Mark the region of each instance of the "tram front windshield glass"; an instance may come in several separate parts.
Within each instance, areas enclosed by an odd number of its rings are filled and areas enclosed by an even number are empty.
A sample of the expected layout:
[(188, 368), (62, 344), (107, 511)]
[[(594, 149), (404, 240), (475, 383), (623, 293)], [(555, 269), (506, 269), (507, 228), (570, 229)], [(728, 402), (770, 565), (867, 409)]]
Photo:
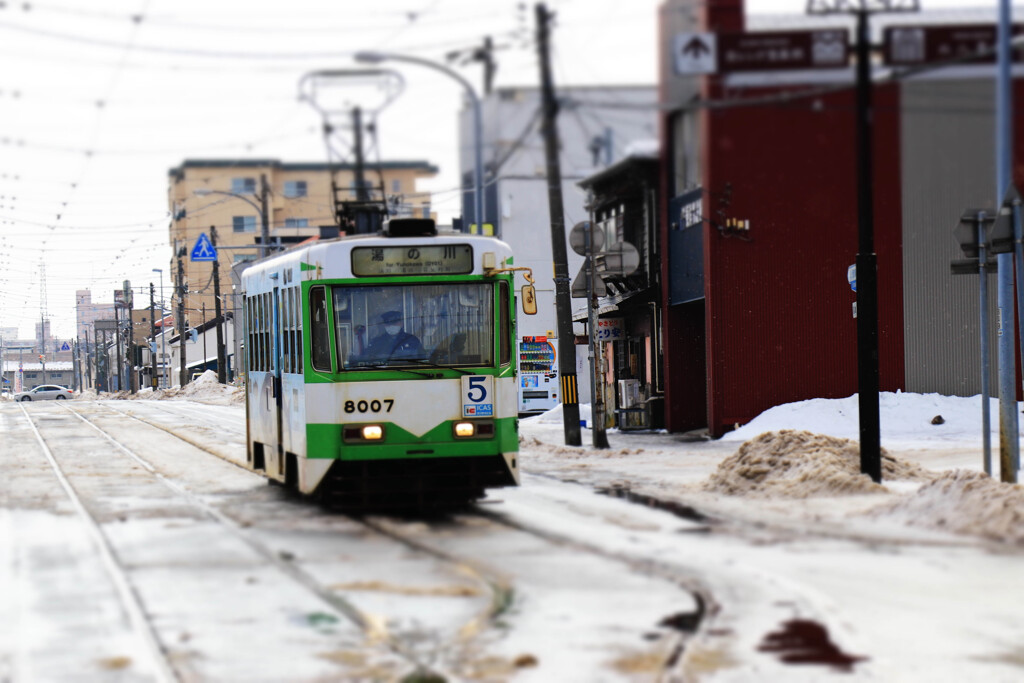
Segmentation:
[(333, 300), (336, 342), (339, 358), (339, 367), (348, 370), (370, 369), (381, 366), (413, 366), (427, 364), (455, 367), (464, 366), (494, 366), (494, 296), (492, 283), (448, 283), (441, 284), (333, 286)]

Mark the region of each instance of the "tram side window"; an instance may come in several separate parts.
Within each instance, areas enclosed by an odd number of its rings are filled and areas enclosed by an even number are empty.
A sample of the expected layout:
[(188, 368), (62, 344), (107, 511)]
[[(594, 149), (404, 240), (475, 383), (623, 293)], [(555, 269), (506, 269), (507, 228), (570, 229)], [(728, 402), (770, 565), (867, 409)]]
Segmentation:
[(315, 287), (310, 290), (309, 300), (310, 312), (310, 323), (311, 363), (314, 369), (329, 372), (331, 368), (330, 355), (330, 330), (328, 322), (326, 291), (324, 287)]
[(297, 287), (292, 290), (294, 307), (293, 311), (294, 319), (294, 324), (291, 332), (292, 338), (292, 346), (294, 357), (294, 371), (297, 373), (303, 373), (302, 354), (302, 344), (301, 335), (302, 319), (301, 290)]
[(271, 338), (273, 320), (272, 293), (267, 293), (263, 295), (264, 299), (264, 306), (265, 314), (263, 327), (264, 331), (262, 336), (263, 340), (264, 364), (264, 370), (270, 372), (273, 368), (273, 364)]
[(499, 364), (505, 365), (511, 362), (510, 331), (511, 318), (509, 286), (507, 282), (500, 282), (499, 291)]
[(302, 357), (302, 290), (295, 288), (295, 331), (291, 334), (295, 334), (295, 344), (293, 348), (295, 348), (295, 372), (299, 373), (303, 372)]
[(251, 372), (252, 366), (251, 333), (252, 326), (251, 305), (251, 299), (247, 296), (244, 301), (244, 307), (243, 311), (244, 321), (244, 343), (246, 370)]
[(267, 294), (261, 294), (259, 302), (260, 308), (260, 331), (259, 336), (260, 358), (259, 365), (261, 371), (267, 371), (268, 367), (268, 357), (266, 339), (266, 333), (269, 323), (269, 308), (267, 305)]

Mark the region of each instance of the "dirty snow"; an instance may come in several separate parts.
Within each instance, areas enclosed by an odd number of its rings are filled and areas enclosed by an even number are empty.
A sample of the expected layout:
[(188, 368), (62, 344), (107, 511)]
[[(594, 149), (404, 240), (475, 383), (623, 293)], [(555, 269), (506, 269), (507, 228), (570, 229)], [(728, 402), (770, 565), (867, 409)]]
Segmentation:
[[(742, 444), (737, 452), (722, 462), (704, 485), (704, 490), (731, 495), (777, 496), (790, 498), (871, 493), (885, 493), (887, 489), (860, 472), (860, 450), (858, 442), (804, 431), (782, 430), (775, 432), (766, 432)], [(882, 449), (882, 476), (885, 481), (894, 479), (923, 481), (932, 478), (922, 467), (894, 458)]]

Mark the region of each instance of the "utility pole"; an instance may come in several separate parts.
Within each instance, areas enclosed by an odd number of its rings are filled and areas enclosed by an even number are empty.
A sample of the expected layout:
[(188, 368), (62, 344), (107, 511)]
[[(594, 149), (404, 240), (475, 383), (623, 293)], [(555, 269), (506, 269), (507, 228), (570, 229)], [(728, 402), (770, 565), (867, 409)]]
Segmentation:
[(151, 388), (155, 391), (158, 385), (157, 364), (157, 347), (155, 333), (155, 290), (154, 283), (149, 283), (150, 295), (150, 337), (152, 341), (151, 352)]
[(593, 199), (591, 195), (588, 207), (590, 218), (584, 231), (587, 273), (588, 317), (588, 334), (589, 354), (591, 358), (591, 406), (592, 444), (594, 448), (609, 448), (605, 424), (605, 413), (603, 397), (604, 389), (604, 357), (601, 345), (597, 338), (598, 328), (598, 296), (595, 285), (596, 272), (594, 234), (595, 225), (593, 213)]
[[(1017, 483), (1017, 470), (1020, 466), (1019, 435), (1015, 379), (1016, 375), (1014, 345), (1017, 327), (1014, 320), (1014, 252), (997, 253), (998, 347), (1000, 430), (1000, 478), (1002, 482)], [(999, 0), (999, 19), (997, 37), (996, 126), (995, 138), (997, 206), (1001, 206), (1004, 197), (1012, 185), (1013, 125), (1013, 88), (1011, 76), (1011, 11), (1010, 0)]]
[(115, 335), (116, 355), (117, 361), (115, 375), (118, 380), (117, 390), (121, 392), (124, 388), (123, 381), (123, 361), (121, 345), (122, 334), (121, 327), (121, 322), (119, 314), (120, 308), (115, 301), (114, 311), (115, 309)]
[(364, 157), (362, 141), (362, 132), (361, 111), (361, 107), (354, 107), (352, 111), (352, 119), (355, 161), (354, 164), (355, 196), (356, 201), (363, 202), (369, 199), (365, 186), (364, 167)]
[(179, 333), (179, 383), (182, 388), (188, 383), (188, 377), (186, 359), (186, 351), (185, 340), (186, 336), (184, 312), (184, 307), (185, 297), (187, 289), (184, 280), (184, 268), (183, 259), (186, 253), (186, 249), (183, 245), (177, 252), (178, 296), (178, 302), (177, 321)]
[(579, 446), (581, 442), (579, 417), (578, 388), (575, 358), (575, 343), (571, 313), (570, 280), (568, 271), (563, 201), (562, 199), (558, 133), (556, 119), (558, 111), (551, 74), (549, 44), (549, 23), (551, 16), (542, 2), (536, 5), (536, 14), (543, 109), (543, 133), (545, 142), (546, 162), (554, 276), (558, 341), (559, 370), (561, 385), (564, 436), (566, 445)]
[(860, 437), (860, 470), (877, 483), (881, 481), (879, 396), (880, 380), (879, 365), (877, 256), (874, 251), (873, 180), (873, 108), (869, 16), (875, 12), (898, 12), (917, 11), (917, 0), (854, 0), (808, 0), (807, 11), (811, 14), (827, 14), (852, 13), (856, 15), (856, 93), (855, 122), (858, 223), (858, 251), (856, 255), (857, 301), (858, 402)]
[(261, 195), (260, 199), (261, 211), (261, 245), (260, 254), (261, 258), (267, 256), (270, 252), (269, 220), (268, 203), (268, 197), (269, 189), (265, 174), (261, 174), (260, 178), (261, 184)]
[(86, 379), (89, 386), (93, 387), (92, 376), (92, 355), (90, 349), (89, 337), (87, 327), (84, 331), (85, 335), (86, 355)]
[[(224, 341), (219, 270), (219, 257), (213, 261), (213, 272), (215, 307), (217, 353), (217, 367), (218, 383), (227, 384), (226, 371), (226, 353)], [(216, 252), (217, 238), (216, 226), (211, 226), (211, 244)]]
[(127, 316), (126, 325), (127, 329), (126, 350), (126, 361), (125, 370), (128, 388), (133, 395), (137, 390), (134, 368), (134, 362), (136, 349), (134, 339), (133, 304), (133, 291), (131, 288), (130, 281), (125, 280), (123, 284), (125, 302), (127, 307)]
[(494, 48), (491, 36), (486, 36), (482, 47), (473, 52), (471, 58), (474, 61), (479, 61), (483, 63), (484, 69), (484, 74), (483, 91), (485, 97), (492, 94), (494, 78), (497, 67), (494, 57), (493, 48)]

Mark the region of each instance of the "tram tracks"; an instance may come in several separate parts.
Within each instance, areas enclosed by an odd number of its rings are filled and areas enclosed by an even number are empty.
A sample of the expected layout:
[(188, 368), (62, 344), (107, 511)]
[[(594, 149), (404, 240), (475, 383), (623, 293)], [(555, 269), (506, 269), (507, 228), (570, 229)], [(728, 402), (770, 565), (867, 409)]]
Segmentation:
[[(487, 597), (483, 605), (459, 626), (447, 640), (429, 644), (429, 652), (423, 652), (422, 638), (395, 627), (388, 618), (362, 610), (322, 579), (305, 570), (297, 553), (278, 550), (259, 539), (252, 520), (238, 519), (221, 511), (161, 472), (159, 468), (80, 411), (63, 404), (61, 408), (106, 441), (115, 451), (128, 458), (206, 518), (214, 521), (244, 543), (266, 563), (317, 598), (339, 617), (351, 623), (363, 632), (366, 643), (388, 650), (405, 662), (407, 669), (444, 676), (452, 675), (444, 661), (459, 662), (470, 643), (506, 606), (512, 590), (507, 578), (467, 560), (404, 537), (380, 523), (369, 519), (343, 518), (348, 524), (354, 523), (379, 536), (449, 566), (478, 585)], [(161, 430), (222, 459), (222, 455), (159, 424), (105, 406), (111, 416), (126, 417)], [(324, 531), (320, 526), (304, 520), (298, 530), (305, 532)], [(136, 612), (140, 624), (145, 624), (143, 607), (139, 603)], [(166, 680), (177, 680), (172, 668)], [(116, 552), (109, 555), (113, 564), (117, 566)], [(23, 410), (24, 415), (35, 428), (32, 418)], [(338, 516), (327, 519), (329, 527)], [(40, 444), (45, 447), (45, 440), (39, 435)], [(126, 577), (121, 584), (131, 586)], [(124, 578), (126, 571), (121, 566), (120, 573)], [(111, 541), (105, 539), (108, 549)], [(94, 523), (100, 535), (100, 527)]]
[(146, 616), (142, 601), (130, 582), (127, 572), (118, 559), (112, 544), (97, 520), (88, 509), (75, 489), (24, 406), (19, 403), (19, 407), (37, 441), (44, 456), (75, 511), (84, 524), (99, 553), (105, 569), (112, 582), (133, 629), (141, 638), (149, 656), (152, 674), (158, 681), (169, 681), (180, 680), (161, 643), (153, 626)]
[[(510, 611), (516, 614), (521, 588), (517, 570), (528, 565), (519, 558), (511, 557), (517, 568), (509, 571), (503, 560), (488, 556), (485, 561), (471, 539), (474, 526), (487, 525), (488, 535), (506, 540), (485, 539), (497, 546), (527, 547), (525, 536), (536, 540), (538, 547), (548, 547), (569, 556), (592, 557), (585, 563), (606, 563), (628, 568), (632, 573), (675, 586), (680, 595), (670, 614), (660, 613), (670, 627), (659, 631), (660, 675), (669, 675), (676, 663), (687, 639), (691, 638), (706, 616), (713, 616), (717, 608), (708, 591), (677, 567), (621, 552), (614, 552), (567, 534), (561, 534), (536, 524), (525, 523), (486, 509), (447, 517), (439, 522), (374, 516), (350, 517), (318, 512), (308, 516), (311, 506), (306, 504), (298, 529), (308, 533), (341, 534), (354, 523), (411, 551), (452, 568), (479, 588), (486, 601), (442, 636), (436, 633), (426, 639), (400, 620), (359, 611), (350, 602), (334, 611), (362, 630), (368, 640), (385, 646), (413, 666), (457, 679), (470, 678), (476, 662), (484, 658), (488, 645), (504, 636), (495, 625), (508, 620)], [(155, 428), (230, 463), (240, 465), (217, 450), (207, 447), (198, 436), (147, 415), (140, 415), (103, 404), (110, 415), (129, 419)], [(358, 603), (364, 600), (367, 591), (396, 589), (367, 582), (332, 582), (321, 573), (316, 579), (310, 573), (293, 581), (318, 583), (329, 605), (336, 590), (358, 595)], [(302, 551), (285, 560), (268, 545), (259, 554), (285, 572), (302, 571)], [(241, 532), (253, 536), (253, 520), (244, 512), (226, 520)], [(160, 410), (168, 415), (181, 416), (177, 410)], [(505, 672), (511, 675), (511, 664), (505, 665)], [(212, 514), (224, 514), (212, 507)], [(658, 605), (657, 610), (671, 609)], [(78, 419), (87, 422), (81, 414)]]

